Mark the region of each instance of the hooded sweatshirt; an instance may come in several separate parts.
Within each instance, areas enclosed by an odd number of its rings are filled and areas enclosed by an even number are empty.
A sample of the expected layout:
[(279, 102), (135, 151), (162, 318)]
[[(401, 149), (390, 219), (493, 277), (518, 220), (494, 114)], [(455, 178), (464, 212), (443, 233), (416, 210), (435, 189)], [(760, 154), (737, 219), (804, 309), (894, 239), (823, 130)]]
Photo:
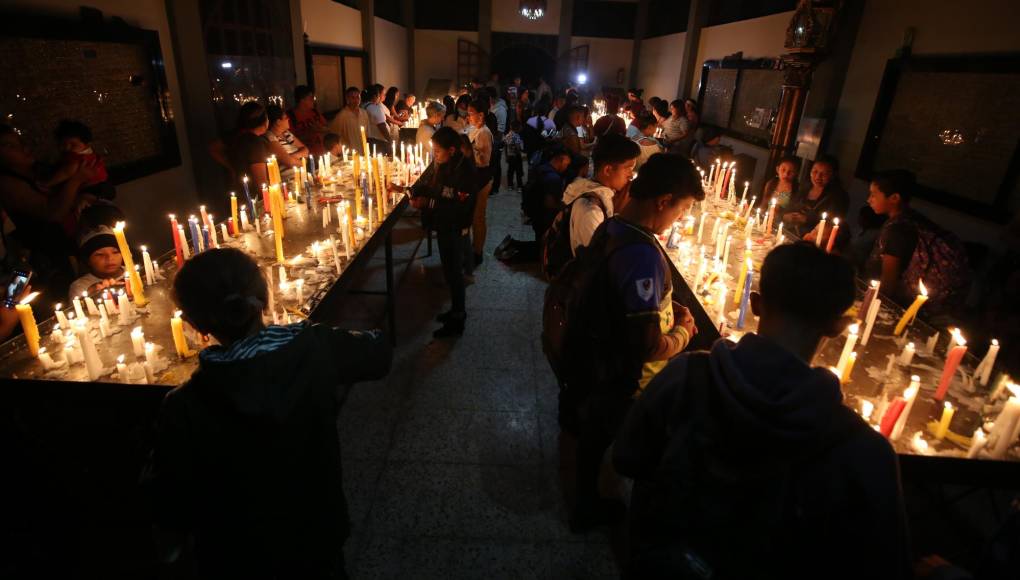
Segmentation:
[(202, 352), (198, 369), (189, 381), (167, 395), (158, 418), (156, 445), (146, 481), (157, 525), (163, 530), (194, 534), (198, 562), (204, 577), (316, 577), (336, 571), (342, 544), (349, 534), (348, 510), (342, 487), (340, 448), (337, 433), (337, 386), (383, 377), (388, 371), (391, 354), (390, 344), (377, 333), (341, 331), (324, 325), (272, 326), (227, 348), (213, 347)]
[[(813, 368), (768, 338), (748, 333), (737, 344), (719, 339), (710, 352), (681, 355), (655, 378), (631, 410), (614, 444), (614, 463), (619, 473), (635, 479), (632, 504), (635, 553), (652, 569), (667, 568), (662, 555), (681, 553), (677, 545), (690, 546), (716, 570), (717, 578), (748, 577), (742, 566), (752, 566), (752, 577), (909, 578), (910, 560), (897, 458), (890, 444), (844, 405), (837, 378), (826, 369)], [(688, 383), (691, 376), (707, 378), (706, 384)]]
[[(584, 177), (579, 177), (568, 185), (564, 193), (563, 200), (564, 205), (568, 205), (577, 200), (571, 210), (570, 233), (571, 246), (576, 256), (577, 248), (588, 245), (595, 231), (602, 222), (614, 216), (613, 201), (614, 191), (598, 182)], [(586, 194), (596, 195), (602, 203), (602, 207), (592, 199), (586, 198), (580, 199)]]

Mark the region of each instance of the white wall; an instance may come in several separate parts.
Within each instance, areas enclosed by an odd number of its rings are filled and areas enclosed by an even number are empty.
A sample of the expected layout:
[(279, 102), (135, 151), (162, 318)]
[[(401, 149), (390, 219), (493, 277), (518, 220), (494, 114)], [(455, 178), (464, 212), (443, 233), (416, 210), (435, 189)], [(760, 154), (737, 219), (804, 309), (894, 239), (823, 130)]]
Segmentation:
[(561, 0), (548, 0), (547, 5), (547, 14), (542, 18), (536, 21), (528, 20), (519, 14), (519, 3), (515, 0), (490, 0), (492, 4), (492, 32), (507, 32), (533, 34), (545, 34), (558, 35), (559, 31), (561, 8)]
[(374, 40), (376, 48), (375, 62), (376, 76), (375, 82), (388, 86), (398, 86), (403, 94), (408, 91), (407, 48), (407, 31), (405, 27), (375, 16), (374, 21)]
[(637, 78), (637, 87), (644, 89), (643, 97), (646, 99), (652, 96), (656, 96), (670, 100), (674, 99), (677, 95), (684, 51), (685, 33), (677, 33), (645, 39), (641, 41), (638, 73)]
[[(913, 26), (916, 30), (913, 51), (915, 55), (1013, 51), (1020, 50), (1020, 36), (1016, 31), (1017, 4), (1012, 0), (984, 0), (978, 8), (967, 10), (954, 3), (917, 0), (901, 0), (897, 2), (866, 4), (844, 86), (836, 114), (829, 151), (839, 157), (844, 171), (844, 181), (850, 190), (855, 209), (865, 202), (867, 194), (867, 183), (851, 178), (857, 163), (887, 60), (893, 57), (902, 40), (905, 28)], [(955, 211), (915, 200), (915, 207), (966, 239), (995, 245), (1002, 227)]]
[(720, 59), (742, 50), (745, 59), (781, 56), (784, 51), (785, 32), (793, 11), (736, 22), (703, 28), (700, 35), (697, 61), (698, 65), (692, 80), (692, 94), (697, 94), (700, 81), (700, 67), (705, 61)]
[[(629, 73), (633, 48), (633, 40), (593, 37), (571, 37), (571, 48), (583, 45), (589, 45), (588, 85), (591, 91), (598, 93), (604, 87), (614, 87), (625, 88)], [(617, 71), (623, 69), (623, 82), (617, 82)]]
[[(182, 100), (164, 0), (91, 0), (88, 4), (104, 13), (104, 17), (118, 16), (131, 25), (158, 32), (182, 162), (180, 166), (118, 185), (116, 202), (127, 214), (130, 231), (129, 238), (133, 244), (145, 244), (160, 251), (168, 249), (172, 244), (166, 225), (166, 214), (197, 205), (197, 196), (186, 130), (185, 113), (181, 106)], [(82, 0), (16, 0), (8, 4), (33, 12), (44, 12), (66, 17), (77, 18)]]
[[(359, 10), (328, 0), (300, 0), (304, 32), (308, 34), (311, 43), (333, 46), (339, 48), (362, 49), (363, 43), (361, 24), (361, 14)], [(378, 24), (375, 32), (378, 37)]]
[(479, 34), (475, 31), (431, 30), (415, 29), (415, 80), (417, 84), (415, 88), (416, 94), (422, 95), (430, 78), (443, 79), (448, 79), (455, 83), (457, 79), (457, 51), (458, 39), (462, 38), (477, 43)]

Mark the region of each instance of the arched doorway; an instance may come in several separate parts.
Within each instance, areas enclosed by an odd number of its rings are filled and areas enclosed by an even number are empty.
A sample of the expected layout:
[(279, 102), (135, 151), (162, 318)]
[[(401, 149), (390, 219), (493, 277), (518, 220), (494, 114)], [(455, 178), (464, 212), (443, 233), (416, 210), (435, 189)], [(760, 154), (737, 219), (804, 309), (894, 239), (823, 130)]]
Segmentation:
[(553, 83), (556, 70), (556, 62), (550, 54), (539, 48), (524, 44), (515, 44), (505, 48), (493, 56), (491, 63), (492, 72), (498, 73), (504, 82), (508, 82), (516, 75), (520, 75), (525, 85), (532, 86), (537, 84), (540, 76)]

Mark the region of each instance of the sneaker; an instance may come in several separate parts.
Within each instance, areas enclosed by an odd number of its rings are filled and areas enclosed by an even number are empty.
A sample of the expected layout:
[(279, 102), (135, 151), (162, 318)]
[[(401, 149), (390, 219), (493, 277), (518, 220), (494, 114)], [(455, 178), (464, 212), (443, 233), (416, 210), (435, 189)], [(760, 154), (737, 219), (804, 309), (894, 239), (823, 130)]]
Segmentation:
[(569, 524), (571, 532), (576, 534), (585, 533), (600, 526), (613, 526), (623, 521), (626, 516), (626, 506), (621, 500), (600, 498), (593, 502), (578, 503), (570, 517)]

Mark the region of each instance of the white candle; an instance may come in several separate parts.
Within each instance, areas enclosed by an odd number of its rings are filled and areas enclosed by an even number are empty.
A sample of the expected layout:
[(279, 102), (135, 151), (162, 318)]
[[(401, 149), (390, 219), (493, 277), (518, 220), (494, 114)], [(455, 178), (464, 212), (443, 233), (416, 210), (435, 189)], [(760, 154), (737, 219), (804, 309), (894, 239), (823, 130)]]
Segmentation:
[(721, 322), (726, 320), (725, 316), (726, 312), (726, 300), (727, 288), (725, 283), (721, 283), (717, 286), (719, 287), (718, 300), (717, 320)]
[(130, 334), (134, 355), (137, 356), (144, 356), (145, 352), (144, 348), (145, 346), (145, 339), (143, 330), (141, 326), (133, 328)]
[[(341, 267), (339, 259), (339, 253), (336, 242), (335, 235), (331, 234), (330, 237), (330, 246), (332, 254), (333, 260), (337, 275), (341, 274)], [(346, 237), (346, 228), (342, 231), (344, 232), (344, 237)]]
[(141, 249), (147, 285), (152, 285), (156, 282), (156, 278), (151, 258), (146, 246), (142, 245)]
[(901, 435), (918, 394), (920, 386), (920, 376), (913, 375), (909, 386), (904, 392), (903, 396), (906, 402), (905, 408), (903, 410), (895, 425), (890, 438), (892, 440), (898, 439)]
[(80, 300), (76, 295), (72, 300), (73, 307), (77, 318), (81, 319), (85, 318), (85, 314)]
[(281, 285), (287, 283), (287, 275), (286, 270), (284, 265), (280, 265), (278, 268), (278, 279)]
[(724, 248), (722, 263), (724, 269), (728, 267), (728, 260), (732, 239), (732, 235), (727, 235), (726, 242)]
[(181, 243), (182, 259), (187, 261), (190, 257), (190, 253), (189, 248), (185, 234), (184, 229), (182, 225), (178, 225), (178, 233)]
[(248, 218), (246, 208), (242, 206), (239, 211), (240, 215), (241, 231), (246, 231), (250, 229), (250, 226)]
[(102, 375), (102, 364), (94, 343), (89, 334), (87, 328), (87, 323), (84, 319), (76, 322), (74, 330), (77, 340), (81, 348), (90, 381), (95, 381)]
[(824, 236), (826, 225), (827, 213), (823, 211), (821, 219), (818, 224), (816, 231), (816, 235), (815, 240), (816, 246), (819, 247), (822, 245), (822, 239)]
[(222, 223), (221, 222), (220, 227), (222, 238), (224, 240), (228, 240), (230, 237), (226, 223)]
[(979, 381), (982, 386), (987, 386), (999, 349), (999, 342), (994, 338), (985, 356), (974, 371), (974, 375), (978, 377)]
[(119, 377), (122, 383), (128, 383), (130, 379), (128, 372), (127, 366), (125, 363), (125, 354), (120, 354), (116, 360), (116, 369)]
[(55, 313), (56, 319), (58, 323), (59, 328), (63, 330), (68, 330), (70, 327), (68, 320), (62, 309), (62, 304), (58, 303), (55, 306)]
[(298, 303), (299, 307), (304, 303), (303, 291), (304, 279), (300, 278), (294, 281), (296, 295), (296, 299)]
[(865, 329), (861, 339), (862, 346), (866, 346), (867, 344), (879, 311), (881, 306), (881, 299), (875, 297), (869, 303), (865, 321)]
[(131, 314), (130, 305), (126, 294), (121, 290), (118, 295), (119, 324), (122, 326), (128, 326), (131, 322)]
[(83, 292), (84, 301), (86, 310), (90, 316), (94, 316), (98, 315), (98, 310), (95, 303), (92, 298), (87, 295), (87, 292)]
[(939, 333), (935, 332), (927, 341), (926, 346), (926, 351), (929, 355), (933, 354), (939, 337)]
[(970, 459), (977, 457), (978, 453), (983, 449), (987, 442), (987, 438), (983, 430), (979, 427), (973, 434), (970, 445), (967, 452), (966, 457)]
[(46, 347), (40, 347), (37, 358), (43, 366), (44, 370), (50, 370), (57, 366), (53, 359), (46, 351)]
[(1000, 460), (1014, 440), (1013, 434), (1020, 425), (1020, 397), (1018, 393), (1019, 389), (1015, 383), (1007, 386), (1012, 394), (1006, 403), (995, 422), (989, 435), (989, 442), (992, 446), (989, 452), (992, 457)]
[(899, 360), (900, 364), (905, 366), (910, 365), (913, 357), (915, 353), (915, 347), (913, 342), (908, 342), (901, 353)]

